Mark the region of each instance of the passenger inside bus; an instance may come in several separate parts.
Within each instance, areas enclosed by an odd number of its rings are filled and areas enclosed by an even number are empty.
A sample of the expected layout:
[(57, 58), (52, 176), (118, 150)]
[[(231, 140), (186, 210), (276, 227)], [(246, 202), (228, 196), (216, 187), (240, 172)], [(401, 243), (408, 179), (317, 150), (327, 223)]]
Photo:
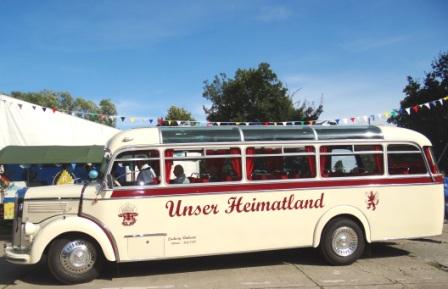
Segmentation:
[(111, 172), (114, 182), (114, 186), (139, 186), (160, 184), (160, 180), (158, 176), (160, 176), (159, 155), (158, 151), (154, 150), (147, 150), (143, 151), (131, 151), (121, 153), (116, 159), (113, 165)]
[(189, 179), (185, 176), (184, 170), (182, 166), (180, 165), (176, 165), (174, 168), (173, 174), (174, 174), (176, 178), (173, 180), (172, 181), (173, 184), (186, 184), (190, 183)]
[(146, 161), (142, 160), (141, 160), (137, 162), (137, 166), (139, 170), (139, 172), (137, 178), (136, 184), (141, 186), (142, 185), (146, 185), (153, 184), (157, 181), (157, 176), (153, 169)]

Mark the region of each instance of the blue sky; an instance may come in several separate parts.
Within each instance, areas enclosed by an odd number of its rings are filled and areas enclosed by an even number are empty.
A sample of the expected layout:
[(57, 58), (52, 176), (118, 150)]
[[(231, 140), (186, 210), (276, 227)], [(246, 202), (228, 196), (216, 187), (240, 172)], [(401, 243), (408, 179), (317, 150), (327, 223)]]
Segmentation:
[(63, 90), (96, 101), (105, 98), (113, 99), (120, 115), (157, 117), (165, 115), (169, 106), (176, 105), (191, 111), (197, 120), (205, 120), (202, 105), (209, 105), (202, 96), (203, 82), (222, 72), (232, 77), (236, 69), (255, 67), (261, 62), (268, 62), (281, 80), (291, 91), (300, 90), (295, 96), (294, 101), (306, 100), (317, 103), (323, 98), (324, 110), (321, 119), (368, 115), (388, 111), (399, 106), (408, 74), (421, 79), (440, 52), (448, 50), (448, 1), (382, 1), (329, 1), (77, 1), (26, 1), (0, 0), (0, 91), (7, 93), (13, 91)]

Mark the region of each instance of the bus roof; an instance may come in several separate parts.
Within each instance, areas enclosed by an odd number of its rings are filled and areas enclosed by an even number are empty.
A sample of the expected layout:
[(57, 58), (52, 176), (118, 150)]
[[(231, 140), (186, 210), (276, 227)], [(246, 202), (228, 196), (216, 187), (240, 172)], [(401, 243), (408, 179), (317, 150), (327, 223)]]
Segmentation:
[(133, 129), (119, 133), (112, 138), (108, 143), (107, 148), (113, 153), (117, 150), (123, 147), (134, 146), (142, 146), (162, 144), (211, 143), (229, 143), (275, 141), (288, 141), (351, 140), (366, 140), (409, 141), (414, 142), (422, 146), (431, 145), (428, 139), (420, 133), (407, 129), (389, 126), (241, 126), (197, 127), (158, 127)]

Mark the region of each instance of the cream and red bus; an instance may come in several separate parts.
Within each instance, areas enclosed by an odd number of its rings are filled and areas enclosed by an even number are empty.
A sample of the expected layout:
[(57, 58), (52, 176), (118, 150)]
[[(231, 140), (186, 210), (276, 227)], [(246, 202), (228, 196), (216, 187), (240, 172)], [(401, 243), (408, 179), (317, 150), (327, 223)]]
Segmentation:
[(51, 273), (62, 283), (86, 282), (98, 276), (105, 261), (124, 262), (237, 253), (303, 247), (318, 247), (327, 262), (334, 265), (348, 265), (361, 256), (367, 243), (402, 238), (417, 238), (442, 234), (444, 208), (443, 179), (434, 162), (429, 139), (416, 132), (396, 127), (356, 126), (329, 127), (325, 126), (221, 126), (217, 127), (161, 127), (136, 129), (119, 133), (107, 143), (99, 181), (85, 184), (29, 188), (25, 194), (17, 199), (12, 242), (6, 246), (6, 259), (17, 264), (34, 264), (46, 256)]

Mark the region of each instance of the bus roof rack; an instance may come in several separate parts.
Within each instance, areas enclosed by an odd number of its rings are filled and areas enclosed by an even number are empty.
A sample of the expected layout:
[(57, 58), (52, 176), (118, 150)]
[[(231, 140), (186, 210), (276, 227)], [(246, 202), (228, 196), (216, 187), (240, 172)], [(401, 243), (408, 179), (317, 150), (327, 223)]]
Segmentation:
[(376, 126), (319, 126), (242, 126), (198, 127), (160, 127), (162, 143), (193, 143), (216, 142), (234, 142), (279, 141), (322, 140), (353, 139), (383, 139), (384, 137), (380, 128)]
[(335, 126), (314, 126), (313, 128), (316, 132), (318, 140), (326, 140), (349, 139), (383, 139), (384, 137), (380, 128), (376, 126), (339, 126), (341, 127)]

